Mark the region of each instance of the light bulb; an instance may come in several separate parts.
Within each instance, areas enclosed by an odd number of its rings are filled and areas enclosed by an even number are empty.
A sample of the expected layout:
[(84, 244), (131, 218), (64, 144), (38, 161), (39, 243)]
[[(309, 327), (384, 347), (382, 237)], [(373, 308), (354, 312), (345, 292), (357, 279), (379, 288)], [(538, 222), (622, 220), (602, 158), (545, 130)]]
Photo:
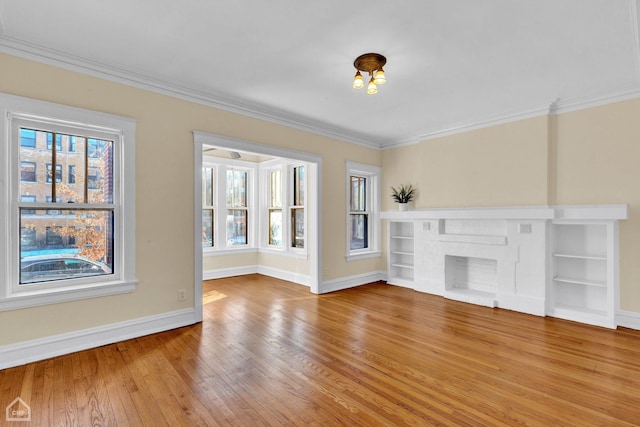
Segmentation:
[(368, 84), (367, 89), (367, 94), (376, 94), (378, 90), (377, 91), (377, 86), (374, 81), (373, 77), (372, 77)]
[(375, 71), (374, 83), (377, 85), (384, 84), (386, 81), (386, 79), (384, 71), (382, 69)]
[(353, 84), (353, 88), (358, 89), (363, 88), (364, 86), (364, 82), (361, 74), (360, 71), (357, 71), (356, 75), (354, 77)]

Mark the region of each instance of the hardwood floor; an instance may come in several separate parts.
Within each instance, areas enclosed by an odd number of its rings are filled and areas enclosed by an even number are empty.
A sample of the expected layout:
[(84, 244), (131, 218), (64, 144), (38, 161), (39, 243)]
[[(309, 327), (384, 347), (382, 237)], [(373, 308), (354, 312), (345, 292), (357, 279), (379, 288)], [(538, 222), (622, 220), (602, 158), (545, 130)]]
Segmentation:
[(381, 425), (530, 426), (636, 426), (640, 424), (640, 331), (621, 329), (614, 331), (559, 320), (470, 305), (379, 283), (320, 296), (310, 294), (307, 288), (262, 276), (249, 276), (204, 282), (204, 323), (0, 371), (0, 410), (19, 396), (32, 408), (32, 422), (10, 425), (213, 426), (376, 426)]

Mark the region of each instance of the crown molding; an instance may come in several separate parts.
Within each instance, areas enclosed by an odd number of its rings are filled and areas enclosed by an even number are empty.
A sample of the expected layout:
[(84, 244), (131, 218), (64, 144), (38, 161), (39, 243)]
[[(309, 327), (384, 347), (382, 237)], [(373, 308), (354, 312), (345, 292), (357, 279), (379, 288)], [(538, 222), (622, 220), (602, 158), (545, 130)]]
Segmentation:
[(369, 148), (385, 150), (417, 144), (424, 141), (453, 135), (545, 115), (560, 114), (604, 105), (640, 97), (640, 32), (638, 28), (638, 18), (640, 11), (637, 5), (638, 0), (629, 0), (629, 6), (634, 24), (634, 38), (637, 48), (635, 62), (639, 81), (638, 86), (612, 93), (567, 100), (557, 99), (547, 105), (534, 107), (519, 111), (514, 111), (470, 121), (450, 124), (447, 128), (440, 127), (425, 130), (418, 135), (395, 141), (382, 138), (374, 138), (368, 135), (351, 131), (322, 122), (264, 105), (227, 97), (219, 93), (176, 84), (171, 82), (67, 54), (67, 53), (43, 47), (2, 33), (2, 19), (0, 15), (0, 52), (10, 55), (61, 68), (160, 94), (257, 119), (299, 130)]
[(413, 145), (427, 140), (439, 138), (518, 121), (548, 115), (556, 115), (605, 105), (632, 99), (640, 98), (640, 87), (634, 87), (614, 93), (589, 97), (578, 98), (567, 100), (557, 99), (545, 106), (541, 106), (524, 111), (509, 113), (466, 123), (456, 124), (444, 129), (435, 129), (427, 131), (416, 137), (409, 138), (392, 143), (383, 144), (379, 147), (384, 150), (398, 148), (405, 146)]
[(229, 97), (212, 91), (180, 85), (175, 83), (83, 58), (77, 57), (61, 51), (51, 49), (0, 33), (0, 53), (6, 54), (65, 69), (137, 88), (226, 111), (304, 131), (370, 148), (379, 149), (385, 141), (373, 138), (368, 135), (354, 132), (322, 122), (263, 105)]

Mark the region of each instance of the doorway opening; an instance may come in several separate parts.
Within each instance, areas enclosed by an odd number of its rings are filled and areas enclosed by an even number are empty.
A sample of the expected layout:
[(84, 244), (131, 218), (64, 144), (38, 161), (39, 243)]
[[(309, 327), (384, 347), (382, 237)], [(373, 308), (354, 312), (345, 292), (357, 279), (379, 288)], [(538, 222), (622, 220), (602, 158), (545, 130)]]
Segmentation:
[[(202, 279), (258, 272), (309, 286), (311, 293), (319, 293), (320, 275), (320, 194), (322, 156), (318, 155), (245, 141), (194, 130), (194, 289), (196, 318), (202, 320)], [(267, 182), (273, 170), (280, 170), (285, 177), (283, 186), (292, 191), (283, 191), (283, 205), (270, 211), (266, 208), (269, 204), (265, 197), (269, 192)], [(217, 210), (214, 201), (206, 208), (211, 210), (210, 215), (203, 207), (203, 188), (207, 190), (209, 181), (203, 178), (203, 172), (210, 167), (212, 186), (219, 189)], [(218, 258), (217, 265), (228, 264), (236, 266), (230, 269), (218, 268), (207, 271), (205, 256)], [(281, 221), (283, 242), (278, 243), (273, 237), (274, 222), (266, 217), (271, 216)], [(224, 197), (231, 197), (229, 190), (246, 198), (230, 207)], [(302, 265), (303, 274), (295, 271), (288, 271), (286, 265)], [(215, 184), (215, 177), (223, 177), (227, 182)], [(215, 245), (215, 234), (222, 235), (226, 236)], [(243, 184), (227, 184), (237, 178)], [(242, 193), (245, 184), (252, 194)], [(300, 225), (304, 224), (304, 233), (301, 239)], [(216, 211), (223, 212), (224, 218), (220, 218)], [(300, 188), (305, 191), (301, 200)], [(301, 188), (301, 176), (305, 184)]]

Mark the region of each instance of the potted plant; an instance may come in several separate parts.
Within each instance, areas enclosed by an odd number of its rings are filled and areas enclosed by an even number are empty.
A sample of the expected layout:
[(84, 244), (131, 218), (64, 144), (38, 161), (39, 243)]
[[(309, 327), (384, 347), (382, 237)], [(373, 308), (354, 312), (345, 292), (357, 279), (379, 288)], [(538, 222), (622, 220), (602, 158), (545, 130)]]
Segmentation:
[(413, 200), (416, 190), (411, 184), (406, 186), (401, 184), (397, 189), (391, 186), (392, 193), (392, 197), (395, 202), (399, 204), (399, 211), (407, 211), (407, 203)]

